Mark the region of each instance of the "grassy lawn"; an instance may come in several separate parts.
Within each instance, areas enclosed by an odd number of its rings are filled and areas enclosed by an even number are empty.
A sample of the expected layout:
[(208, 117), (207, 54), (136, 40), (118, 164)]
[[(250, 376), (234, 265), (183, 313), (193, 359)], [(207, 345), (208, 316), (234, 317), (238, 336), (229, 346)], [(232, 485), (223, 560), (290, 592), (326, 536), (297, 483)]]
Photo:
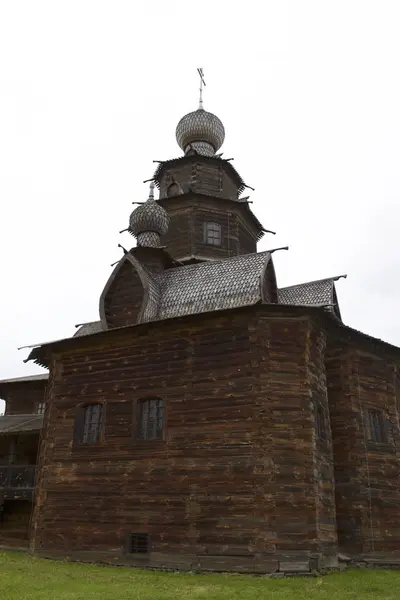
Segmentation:
[(352, 599), (356, 600), (398, 600), (400, 596), (400, 572), (364, 570), (354, 570), (317, 578), (271, 579), (260, 577), (229, 575), (199, 575), (179, 573), (148, 572), (125, 568), (115, 568), (57, 562), (39, 559), (17, 552), (2, 552), (0, 556), (0, 600), (46, 600), (67, 600), (71, 599), (94, 600), (160, 600), (202, 599), (213, 600), (255, 600), (260, 599), (283, 600), (321, 599), (332, 600)]

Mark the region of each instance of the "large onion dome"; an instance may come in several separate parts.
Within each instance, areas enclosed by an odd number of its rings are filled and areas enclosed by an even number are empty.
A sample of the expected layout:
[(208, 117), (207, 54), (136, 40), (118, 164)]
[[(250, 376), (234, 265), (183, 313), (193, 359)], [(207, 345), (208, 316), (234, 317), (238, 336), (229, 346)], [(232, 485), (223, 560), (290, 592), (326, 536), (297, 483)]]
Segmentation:
[(220, 119), (212, 113), (206, 111), (200, 106), (197, 110), (187, 114), (179, 122), (176, 129), (176, 137), (178, 144), (185, 154), (193, 148), (201, 155), (212, 156), (217, 152), (224, 142), (225, 134), (225, 129)]
[(170, 218), (166, 211), (154, 199), (154, 183), (152, 182), (150, 186), (150, 192), (148, 200), (142, 204), (131, 213), (130, 217), (128, 230), (136, 237), (138, 245), (150, 247), (158, 247), (160, 244), (160, 238), (167, 233)]

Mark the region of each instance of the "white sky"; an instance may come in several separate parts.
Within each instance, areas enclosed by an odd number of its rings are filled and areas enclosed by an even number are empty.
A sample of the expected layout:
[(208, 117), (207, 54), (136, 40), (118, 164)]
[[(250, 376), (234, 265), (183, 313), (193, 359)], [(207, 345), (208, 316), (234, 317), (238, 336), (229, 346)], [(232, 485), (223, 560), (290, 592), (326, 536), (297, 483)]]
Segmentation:
[(33, 363), (24, 364), (28, 351), (18, 351), (16, 347), (73, 335), (75, 323), (98, 319), (98, 299), (111, 270), (110, 264), (122, 256), (117, 244), (135, 245), (129, 234), (117, 234), (127, 226), (133, 200), (146, 200), (148, 189), (143, 180), (152, 177), (155, 166), (151, 161), (172, 158), (182, 154), (175, 142), (175, 127), (180, 117), (197, 107), (198, 85), (196, 67), (203, 66), (207, 85), (204, 96), (205, 108), (219, 115), (226, 127), (225, 157), (235, 157), (234, 165), (247, 183), (255, 188), (253, 210), (266, 228), (277, 231), (277, 236), (265, 236), (258, 250), (289, 244), (291, 250), (274, 255), (279, 286), (345, 273), (349, 278), (336, 283), (344, 322), (356, 328), (400, 346), (400, 324), (396, 314), (400, 300), (398, 227), (400, 186), (400, 2), (396, 0), (208, 1), (195, 2), (154, 0), (150, 2), (82, 0), (65, 2), (20, 0), (0, 4), (0, 200), (2, 208), (0, 247), (2, 292), (0, 296), (1, 333), (0, 354), (0, 379), (41, 372)]

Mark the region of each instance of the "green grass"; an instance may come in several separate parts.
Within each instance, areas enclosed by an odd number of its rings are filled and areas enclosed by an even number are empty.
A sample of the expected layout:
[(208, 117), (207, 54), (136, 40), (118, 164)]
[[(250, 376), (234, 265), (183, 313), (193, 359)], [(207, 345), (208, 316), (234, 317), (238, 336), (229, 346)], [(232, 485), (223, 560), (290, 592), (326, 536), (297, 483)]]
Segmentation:
[(76, 600), (198, 600), (256, 600), (260, 599), (281, 600), (325, 599), (330, 600), (348, 599), (361, 600), (398, 600), (400, 596), (400, 572), (364, 570), (355, 570), (313, 578), (270, 579), (266, 577), (258, 577), (231, 575), (200, 575), (137, 570), (126, 568), (116, 568), (51, 561), (35, 558), (19, 552), (0, 552), (0, 600)]

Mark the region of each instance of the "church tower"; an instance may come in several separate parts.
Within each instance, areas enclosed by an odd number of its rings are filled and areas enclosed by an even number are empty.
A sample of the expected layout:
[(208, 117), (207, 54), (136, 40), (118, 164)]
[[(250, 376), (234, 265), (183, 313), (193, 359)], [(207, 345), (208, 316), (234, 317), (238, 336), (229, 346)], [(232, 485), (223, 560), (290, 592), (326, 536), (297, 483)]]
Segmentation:
[(174, 259), (184, 264), (227, 258), (256, 252), (257, 241), (263, 236), (265, 230), (250, 209), (248, 199), (241, 195), (247, 186), (233, 166), (230, 159), (222, 158), (223, 153), (217, 154), (225, 139), (225, 130), (220, 118), (203, 108), (202, 89), (204, 82), (202, 70), (199, 68), (200, 80), (200, 100), (198, 109), (183, 116), (176, 127), (176, 140), (184, 155), (171, 160), (160, 162), (154, 176), (154, 182), (159, 190), (158, 204), (166, 210), (170, 218), (169, 229), (161, 239), (161, 244), (166, 246), (168, 251)]

